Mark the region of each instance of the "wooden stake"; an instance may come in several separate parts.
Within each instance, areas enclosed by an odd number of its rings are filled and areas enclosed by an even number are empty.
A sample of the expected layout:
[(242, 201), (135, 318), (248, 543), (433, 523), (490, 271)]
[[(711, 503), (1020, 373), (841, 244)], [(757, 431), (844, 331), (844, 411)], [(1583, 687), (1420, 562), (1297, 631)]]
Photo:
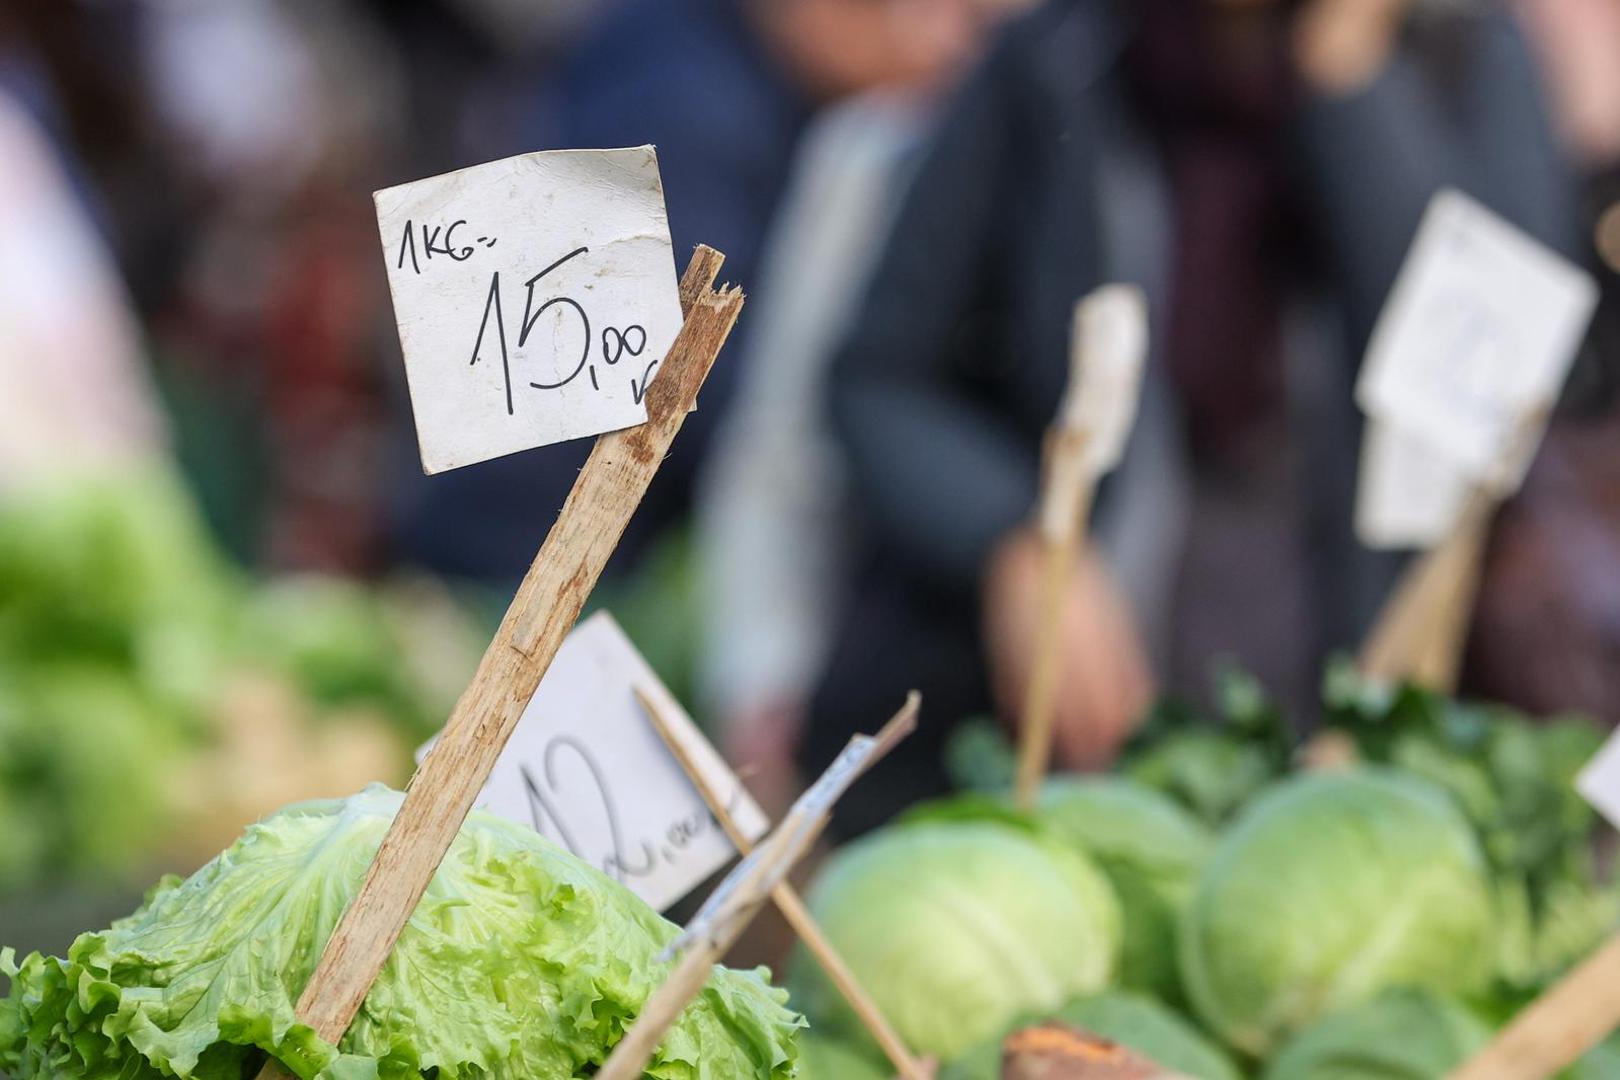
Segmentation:
[[(919, 697), (913, 690), (905, 704), (872, 740), (857, 735), (845, 752), (799, 800), (769, 837), (723, 881), (682, 937), (689, 940), (686, 951), (665, 983), (648, 998), (637, 1018), (596, 1075), (597, 1080), (635, 1080), (642, 1076), (658, 1045), (689, 1002), (703, 989), (717, 960), (727, 950), (826, 826), (835, 796), (915, 728)], [(710, 908), (721, 895), (725, 900)]]
[(1017, 804), (1024, 809), (1032, 809), (1049, 764), (1061, 668), (1062, 616), (1069, 579), (1085, 536), (1085, 524), (1094, 482), (1086, 466), (1086, 434), (1080, 429), (1058, 425), (1049, 432), (1044, 449), (1044, 473), (1040, 518), (1044, 552), (1041, 601), (1030, 675), (1024, 700), (1015, 786)]
[[(473, 804), (541, 678), (583, 606), (683, 422), (744, 302), (740, 290), (710, 291), (724, 256), (700, 245), (679, 285), (686, 320), (647, 393), (647, 423), (600, 437), (513, 600), (472, 681), (456, 705), (441, 737), (418, 769), (356, 897), (339, 922), (298, 1002), (297, 1017), (333, 1046), (347, 1030)], [(273, 1057), (259, 1080), (287, 1073)]]
[(1448, 1080), (1546, 1080), (1570, 1066), (1620, 1024), (1620, 933), (1534, 1000), (1476, 1056), (1449, 1075)]
[(1498, 498), (1483, 489), (1474, 489), (1451, 532), (1441, 544), (1420, 556), (1401, 578), (1363, 646), (1358, 663), (1364, 675), (1387, 682), (1408, 680), (1444, 693), (1454, 693), (1478, 589), (1485, 544)]
[[(915, 1059), (830, 941), (791, 885), (785, 882), (772, 891), (771, 898), (789, 924), (875, 1038), (903, 1080), (932, 1080), (931, 1074)], [(651, 722), (696, 788), (718, 823), (740, 853), (747, 856), (752, 847), (727, 807), (727, 798), (716, 790), (680, 740), (676, 738), (663, 711), (648, 696), (638, 689), (636, 695)]]

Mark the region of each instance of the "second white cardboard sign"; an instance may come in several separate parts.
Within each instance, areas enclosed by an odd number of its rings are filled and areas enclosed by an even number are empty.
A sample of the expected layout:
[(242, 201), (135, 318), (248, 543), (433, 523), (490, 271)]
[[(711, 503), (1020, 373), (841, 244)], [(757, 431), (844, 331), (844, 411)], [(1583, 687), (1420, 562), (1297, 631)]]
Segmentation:
[(729, 812), (750, 842), (768, 830), (767, 818), (717, 752), (659, 680), (609, 613), (599, 612), (581, 622), (563, 643), (485, 786), (476, 806), (533, 828), (628, 886), (658, 911), (669, 907), (738, 854), (635, 697), (638, 689), (658, 705), (672, 732), (715, 790), (729, 795)]
[(1365, 412), (1407, 433), (1417, 433), (1468, 479), (1502, 486), (1505, 463), (1521, 451), (1526, 420), (1550, 408), (1562, 385), (1596, 303), (1597, 286), (1584, 271), (1459, 192), (1445, 189), (1432, 199), (1373, 334), (1356, 396)]

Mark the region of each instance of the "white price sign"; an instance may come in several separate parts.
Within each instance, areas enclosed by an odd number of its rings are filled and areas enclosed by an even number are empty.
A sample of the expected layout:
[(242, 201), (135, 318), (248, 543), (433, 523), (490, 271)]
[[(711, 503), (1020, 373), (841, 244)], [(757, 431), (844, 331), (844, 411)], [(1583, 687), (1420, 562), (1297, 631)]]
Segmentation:
[(1620, 828), (1620, 732), (1611, 735), (1604, 745), (1577, 777), (1576, 786), (1581, 795), (1614, 827)]
[(1448, 189), (1433, 198), (1373, 334), (1357, 394), (1365, 412), (1406, 432), (1417, 433), (1468, 478), (1501, 487), (1505, 468), (1517, 472), (1516, 454), (1522, 454), (1526, 421), (1552, 407), (1596, 303), (1597, 286), (1585, 272), (1462, 194)]
[(1426, 548), (1439, 543), (1450, 533), (1460, 516), (1470, 493), (1470, 483), (1451, 461), (1427, 443), (1375, 417), (1366, 424), (1359, 469), (1355, 524), (1358, 539), (1369, 548)]
[(374, 197), (424, 471), (431, 474), (563, 440), (600, 434), (646, 422), (643, 395), (682, 325), (677, 279), (655, 150), (649, 146), (629, 149), (546, 151), (504, 159), (377, 191)]
[(738, 854), (635, 697), (638, 689), (657, 705), (668, 726), (714, 790), (728, 797), (728, 810), (747, 839), (756, 840), (769, 828), (765, 815), (608, 613), (602, 611), (581, 622), (564, 642), (527, 707), (480, 796), (477, 806), (531, 827), (628, 886), (658, 911), (669, 907)]
[(1058, 414), (1061, 425), (1086, 432), (1085, 458), (1087, 471), (1094, 479), (1115, 467), (1122, 456), (1136, 413), (1148, 347), (1147, 307), (1145, 293), (1136, 286), (1117, 284), (1102, 286), (1083, 298), (1076, 307), (1072, 332), (1070, 379)]

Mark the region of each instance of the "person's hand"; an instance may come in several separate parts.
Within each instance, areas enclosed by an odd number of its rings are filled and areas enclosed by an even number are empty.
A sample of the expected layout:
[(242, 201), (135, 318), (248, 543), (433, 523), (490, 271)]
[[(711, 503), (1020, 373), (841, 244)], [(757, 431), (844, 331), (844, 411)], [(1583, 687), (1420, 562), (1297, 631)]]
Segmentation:
[[(1095, 768), (1109, 763), (1152, 699), (1154, 683), (1132, 615), (1101, 561), (1088, 547), (1077, 559), (1062, 597), (1059, 621), (1058, 676), (1053, 743), (1053, 761), (1070, 768)], [(1000, 714), (1020, 720), (1034, 658), (1044, 585), (1045, 546), (1036, 531), (1025, 529), (1013, 533), (998, 546), (988, 564), (984, 585), (984, 629), (992, 689)]]
[(1304, 81), (1318, 92), (1330, 95), (1347, 95), (1373, 81), (1388, 63), (1411, 5), (1411, 0), (1310, 0), (1296, 16), (1292, 34), (1294, 61)]

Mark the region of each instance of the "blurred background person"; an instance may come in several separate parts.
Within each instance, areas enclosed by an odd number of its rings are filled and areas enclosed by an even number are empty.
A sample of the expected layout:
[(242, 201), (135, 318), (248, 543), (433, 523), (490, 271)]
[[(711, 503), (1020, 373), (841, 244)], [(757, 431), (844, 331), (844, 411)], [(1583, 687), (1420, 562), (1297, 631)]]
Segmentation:
[[(1175, 515), (1085, 553), (1066, 598), (1056, 753), (1060, 766), (1099, 766), (1110, 759), (1153, 692), (1142, 622), (1169, 627), (1167, 682), (1178, 689), (1201, 681), (1214, 653), (1232, 653), (1299, 712), (1308, 712), (1323, 649), (1353, 646), (1378, 604), (1393, 567), (1358, 550), (1349, 526), (1359, 427), (1350, 393), (1357, 359), (1426, 203), (1441, 185), (1456, 185), (1560, 250), (1575, 243), (1568, 181), (1541, 110), (1537, 71), (1513, 24), (1500, 14), (1386, 0), (1309, 0), (1287, 3), (1163, 0), (1127, 5), (1061, 0), (1014, 26), (949, 109), (916, 176), (833, 372), (830, 400), (860, 513), (860, 568), (800, 753), (807, 771), (822, 768), (852, 732), (918, 684), (935, 719), (840, 808), (845, 829), (860, 830), (946, 785), (940, 751), (955, 720), (980, 712), (1017, 717), (1037, 599), (1038, 545), (1026, 524), (1037, 493), (1039, 444), (1064, 384), (1069, 314), (1077, 297), (1110, 279), (1142, 283), (1152, 299), (1155, 348), (1146, 395), (1174, 397), (1193, 481), (1181, 560), (1163, 542)], [(1109, 563), (1154, 540), (1173, 617), (1132, 610)], [(1106, 538), (1135, 447), (1099, 502), (1097, 534)]]
[(796, 790), (792, 753), (808, 699), (825, 657), (849, 575), (847, 494), (824, 408), (827, 368), (884, 241), (895, 204), (937, 105), (999, 22), (1026, 4), (997, 0), (910, 0), (891, 4), (892, 17), (912, 56), (913, 78), (853, 96), (818, 113), (798, 143), (787, 185), (765, 238), (743, 346), (749, 362), (700, 474), (696, 519), (704, 625), (701, 691), (731, 758), (755, 768), (754, 788), (781, 803)]
[(1599, 281), (1600, 298), (1593, 322), (1535, 463), (1521, 491), (1500, 512), (1492, 528), (1462, 684), (1465, 691), (1543, 712), (1577, 709), (1611, 721), (1620, 716), (1620, 512), (1620, 202), (1620, 4), (1615, 0), (1515, 0), (1513, 7), (1542, 61), (1556, 133), (1578, 177), (1580, 241), (1576, 254)]
[[(598, 7), (590, 28), (544, 85), (545, 108), (534, 111), (523, 145), (510, 150), (656, 144), (679, 270), (697, 243), (713, 245), (727, 256), (721, 279), (742, 285), (750, 299), (736, 337), (745, 341), (754, 312), (769, 298), (758, 268), (760, 248), (785, 187), (798, 141), (817, 110), (862, 91), (929, 81), (958, 61), (972, 42), (966, 0), (626, 0)], [(588, 442), (544, 448), (422, 481), (410, 460), (415, 448), (402, 438), (397, 536), (404, 556), (440, 572), (507, 585), (523, 574), (589, 451)], [(750, 361), (751, 350), (731, 346), (714, 366), (698, 411), (689, 418), (616, 555), (611, 573), (622, 573), (642, 560), (655, 540), (684, 523), (691, 509), (697, 471)]]

